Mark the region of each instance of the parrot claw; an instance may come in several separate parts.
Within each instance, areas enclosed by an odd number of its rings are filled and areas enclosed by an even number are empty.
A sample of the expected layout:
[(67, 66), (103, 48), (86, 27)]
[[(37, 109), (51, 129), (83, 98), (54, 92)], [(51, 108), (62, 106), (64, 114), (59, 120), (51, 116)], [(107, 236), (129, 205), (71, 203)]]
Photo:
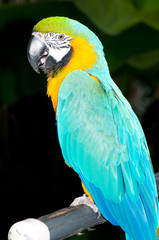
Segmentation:
[(89, 227), (87, 230), (90, 231), (95, 231), (97, 229)]
[(77, 233), (78, 236), (81, 236), (85, 233), (78, 232), (80, 233)]
[(83, 204), (87, 205), (88, 206), (93, 209), (94, 212), (98, 214), (97, 219), (100, 219), (98, 218), (102, 215), (101, 214), (98, 209), (97, 207), (90, 199), (86, 194), (83, 194), (83, 196), (75, 198), (74, 201), (69, 205), (72, 206), (77, 206)]

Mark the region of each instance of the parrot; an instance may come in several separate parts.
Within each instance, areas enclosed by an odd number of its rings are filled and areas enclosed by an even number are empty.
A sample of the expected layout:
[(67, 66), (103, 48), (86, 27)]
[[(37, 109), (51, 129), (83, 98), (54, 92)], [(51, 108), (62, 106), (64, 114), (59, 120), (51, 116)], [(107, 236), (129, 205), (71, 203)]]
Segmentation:
[(145, 136), (143, 130), (139, 121), (131, 106), (111, 77), (102, 44), (98, 37), (86, 26), (76, 20), (60, 16), (54, 16), (45, 18), (39, 21), (33, 28), (27, 50), (27, 54), (28, 60), (32, 68), (38, 73), (44, 72), (47, 77), (47, 94), (52, 102), (56, 117), (58, 138), (65, 163), (77, 173), (81, 181), (85, 194), (82, 198), (89, 198), (89, 201), (95, 206), (105, 219), (115, 226), (120, 226), (125, 233), (126, 240), (157, 240), (158, 214), (158, 196), (154, 173), (149, 151)]

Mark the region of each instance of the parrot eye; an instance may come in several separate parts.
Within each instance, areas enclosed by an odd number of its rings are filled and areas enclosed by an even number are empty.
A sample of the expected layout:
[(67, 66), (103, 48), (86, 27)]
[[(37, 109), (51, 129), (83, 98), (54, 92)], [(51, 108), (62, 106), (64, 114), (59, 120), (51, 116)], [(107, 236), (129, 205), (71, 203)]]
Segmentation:
[(63, 40), (65, 37), (65, 35), (63, 34), (59, 34), (58, 36), (58, 40)]

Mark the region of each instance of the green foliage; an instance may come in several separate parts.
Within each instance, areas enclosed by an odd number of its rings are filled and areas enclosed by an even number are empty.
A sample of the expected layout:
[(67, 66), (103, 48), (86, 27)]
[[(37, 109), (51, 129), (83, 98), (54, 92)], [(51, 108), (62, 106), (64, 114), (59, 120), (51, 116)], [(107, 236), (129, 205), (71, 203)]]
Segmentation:
[(127, 63), (131, 66), (137, 69), (145, 69), (149, 68), (158, 63), (159, 63), (159, 49), (157, 49), (150, 51), (146, 52), (136, 55), (133, 56), (129, 59), (128, 59)]
[(52, 16), (65, 16), (76, 19), (86, 25), (98, 35), (104, 46), (106, 56), (111, 73), (119, 76), (122, 69), (129, 74), (138, 74), (138, 70), (144, 74), (146, 70), (158, 73), (159, 65), (159, 4), (158, 0), (150, 1), (152, 0), (75, 0), (65, 1), (51, 0), (49, 1), (39, 1), (33, 4), (1, 5), (0, 10), (1, 55), (0, 76), (0, 104), (15, 102), (22, 98), (46, 89), (46, 78), (42, 75), (35, 74), (28, 63), (26, 53), (27, 46), (33, 26), (40, 20), (45, 17)]
[(159, 2), (156, 0), (155, 1), (149, 0), (132, 1), (130, 0), (90, 0), (84, 1), (86, 0), (80, 0), (76, 1), (72, 0), (80, 10), (86, 14), (92, 21), (95, 24), (105, 33), (112, 35), (117, 34), (129, 28), (134, 25), (139, 23), (143, 23), (147, 24), (157, 30), (159, 30)]
[(124, 0), (94, 0), (86, 0), (88, 1), (83, 0), (79, 0), (77, 1), (73, 1), (76, 5), (87, 17), (91, 19), (94, 24), (102, 31), (107, 34), (112, 35), (116, 34), (130, 27), (139, 22), (139, 14), (138, 12), (131, 3), (130, 1)]
[(157, 0), (132, 0), (132, 3), (136, 4), (136, 6), (142, 10), (151, 11), (158, 10), (159, 8), (159, 1)]

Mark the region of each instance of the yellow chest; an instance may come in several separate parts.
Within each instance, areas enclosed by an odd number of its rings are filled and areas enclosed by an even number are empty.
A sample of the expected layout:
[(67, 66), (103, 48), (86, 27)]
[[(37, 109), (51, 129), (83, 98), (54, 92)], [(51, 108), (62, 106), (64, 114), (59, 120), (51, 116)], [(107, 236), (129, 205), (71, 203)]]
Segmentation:
[(72, 57), (67, 65), (61, 69), (59, 73), (55, 76), (53, 77), (51, 76), (48, 78), (47, 91), (48, 96), (52, 98), (51, 99), (53, 103), (54, 111), (56, 112), (57, 105), (58, 101), (58, 94), (60, 87), (61, 84), (64, 78), (71, 72), (75, 70), (85, 70), (93, 67), (93, 65), (96, 61), (96, 54), (94, 50), (93, 51), (93, 46), (89, 44), (88, 43), (85, 39), (79, 38), (73, 38), (75, 39), (71, 40), (71, 45), (73, 49), (73, 52)]

